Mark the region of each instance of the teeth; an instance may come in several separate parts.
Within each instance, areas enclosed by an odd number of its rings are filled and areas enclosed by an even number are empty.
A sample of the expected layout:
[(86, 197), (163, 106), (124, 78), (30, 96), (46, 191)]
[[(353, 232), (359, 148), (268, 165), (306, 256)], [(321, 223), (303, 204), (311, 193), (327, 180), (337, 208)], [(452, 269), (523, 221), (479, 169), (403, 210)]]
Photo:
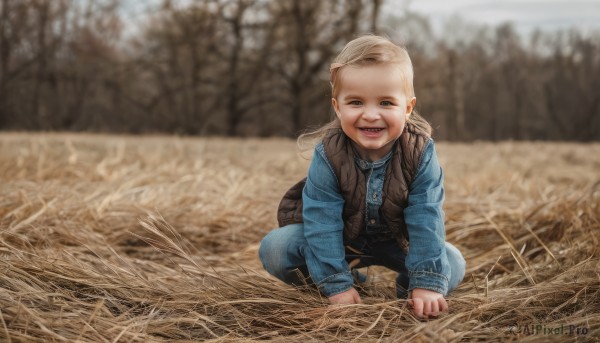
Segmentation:
[(380, 128), (364, 128), (363, 130), (371, 132), (377, 132), (383, 130)]

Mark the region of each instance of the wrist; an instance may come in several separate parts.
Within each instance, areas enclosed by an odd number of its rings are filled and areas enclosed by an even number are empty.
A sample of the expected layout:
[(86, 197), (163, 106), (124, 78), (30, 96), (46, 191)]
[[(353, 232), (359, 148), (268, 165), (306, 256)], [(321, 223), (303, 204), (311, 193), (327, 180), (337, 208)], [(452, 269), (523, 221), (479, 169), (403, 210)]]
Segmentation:
[(334, 291), (328, 294), (326, 294), (322, 292), (327, 298), (331, 298), (337, 295), (345, 293), (354, 289), (353, 286), (352, 286), (345, 288)]
[(345, 292), (353, 288), (353, 282), (352, 275), (348, 272), (344, 272), (342, 273), (336, 274), (325, 278), (318, 283), (318, 288), (321, 293), (328, 298), (337, 294)]
[(448, 288), (448, 280), (445, 275), (432, 272), (424, 271), (418, 271), (416, 272), (409, 272), (409, 292), (415, 289), (423, 289), (439, 293), (443, 295), (446, 295)]

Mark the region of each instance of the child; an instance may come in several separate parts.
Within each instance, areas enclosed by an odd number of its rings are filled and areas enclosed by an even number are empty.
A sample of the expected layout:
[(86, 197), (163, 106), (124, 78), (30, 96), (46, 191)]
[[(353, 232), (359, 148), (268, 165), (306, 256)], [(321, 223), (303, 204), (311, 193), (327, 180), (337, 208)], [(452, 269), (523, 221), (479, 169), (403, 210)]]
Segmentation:
[(366, 277), (351, 269), (380, 264), (399, 273), (396, 282), (397, 297), (408, 299), (417, 317), (433, 317), (448, 309), (444, 296), (459, 284), (465, 274), (465, 262), (459, 250), (445, 240), (444, 214), (442, 208), (444, 196), (443, 175), (436, 154), (429, 124), (413, 110), (417, 101), (414, 94), (412, 64), (406, 51), (385, 38), (369, 35), (350, 41), (331, 65), (332, 104), (336, 115), (334, 120), (316, 132), (322, 138), (316, 146), (307, 177), (291, 188), (283, 198), (278, 210), (279, 229), (273, 230), (262, 240), (259, 255), (265, 269), (280, 280), (295, 286), (313, 282), (332, 304), (353, 304), (362, 302), (353, 285), (353, 276), (364, 282)]

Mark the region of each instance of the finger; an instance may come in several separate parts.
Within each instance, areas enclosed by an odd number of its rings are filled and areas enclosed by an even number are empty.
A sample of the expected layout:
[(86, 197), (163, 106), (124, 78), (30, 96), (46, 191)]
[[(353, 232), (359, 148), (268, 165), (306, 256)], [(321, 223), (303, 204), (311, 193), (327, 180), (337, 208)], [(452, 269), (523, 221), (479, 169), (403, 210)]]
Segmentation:
[(357, 292), (354, 297), (354, 300), (355, 304), (361, 304), (362, 302), (360, 295)]
[(431, 311), (431, 301), (425, 301), (424, 304), (423, 311), (423, 315), (426, 317), (430, 315)]
[(428, 316), (437, 317), (439, 313), (439, 308), (438, 301), (432, 301), (431, 304), (431, 311)]
[(358, 304), (362, 302), (361, 301), (360, 296), (356, 290), (356, 289), (352, 288), (350, 294), (352, 299), (352, 303), (354, 304)]
[(448, 310), (449, 307), (446, 300), (444, 298), (440, 298), (439, 301), (440, 312), (444, 312)]
[(414, 315), (420, 318), (423, 317), (423, 301), (420, 299), (413, 299), (413, 311)]
[(357, 258), (353, 260), (349, 263), (349, 267), (352, 268), (353, 268), (360, 263), (360, 259), (358, 258)]

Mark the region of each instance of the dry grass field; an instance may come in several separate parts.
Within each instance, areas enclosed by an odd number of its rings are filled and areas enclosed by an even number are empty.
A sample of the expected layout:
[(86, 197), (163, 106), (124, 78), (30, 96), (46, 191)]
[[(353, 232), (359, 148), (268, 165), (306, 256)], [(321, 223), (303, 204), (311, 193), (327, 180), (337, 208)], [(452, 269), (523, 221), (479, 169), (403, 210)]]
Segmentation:
[(435, 320), (419, 321), (410, 314), (406, 301), (393, 298), (393, 273), (375, 268), (366, 272), (380, 276), (362, 290), (364, 304), (334, 307), (310, 287), (295, 289), (272, 278), (262, 270), (257, 254), (260, 239), (276, 225), (275, 210), (284, 191), (306, 173), (309, 161), (298, 154), (294, 141), (282, 139), (257, 140), (62, 134), (33, 134), (1, 133), (0, 138), (0, 336), (2, 342), (169, 342), (213, 341), (240, 342), (270, 340), (281, 342), (355, 341), (360, 342), (600, 342), (600, 144), (522, 143), (437, 144), (438, 152), (445, 171), (447, 239), (461, 249), (467, 261), (467, 274), (461, 286), (448, 297), (450, 312)]

